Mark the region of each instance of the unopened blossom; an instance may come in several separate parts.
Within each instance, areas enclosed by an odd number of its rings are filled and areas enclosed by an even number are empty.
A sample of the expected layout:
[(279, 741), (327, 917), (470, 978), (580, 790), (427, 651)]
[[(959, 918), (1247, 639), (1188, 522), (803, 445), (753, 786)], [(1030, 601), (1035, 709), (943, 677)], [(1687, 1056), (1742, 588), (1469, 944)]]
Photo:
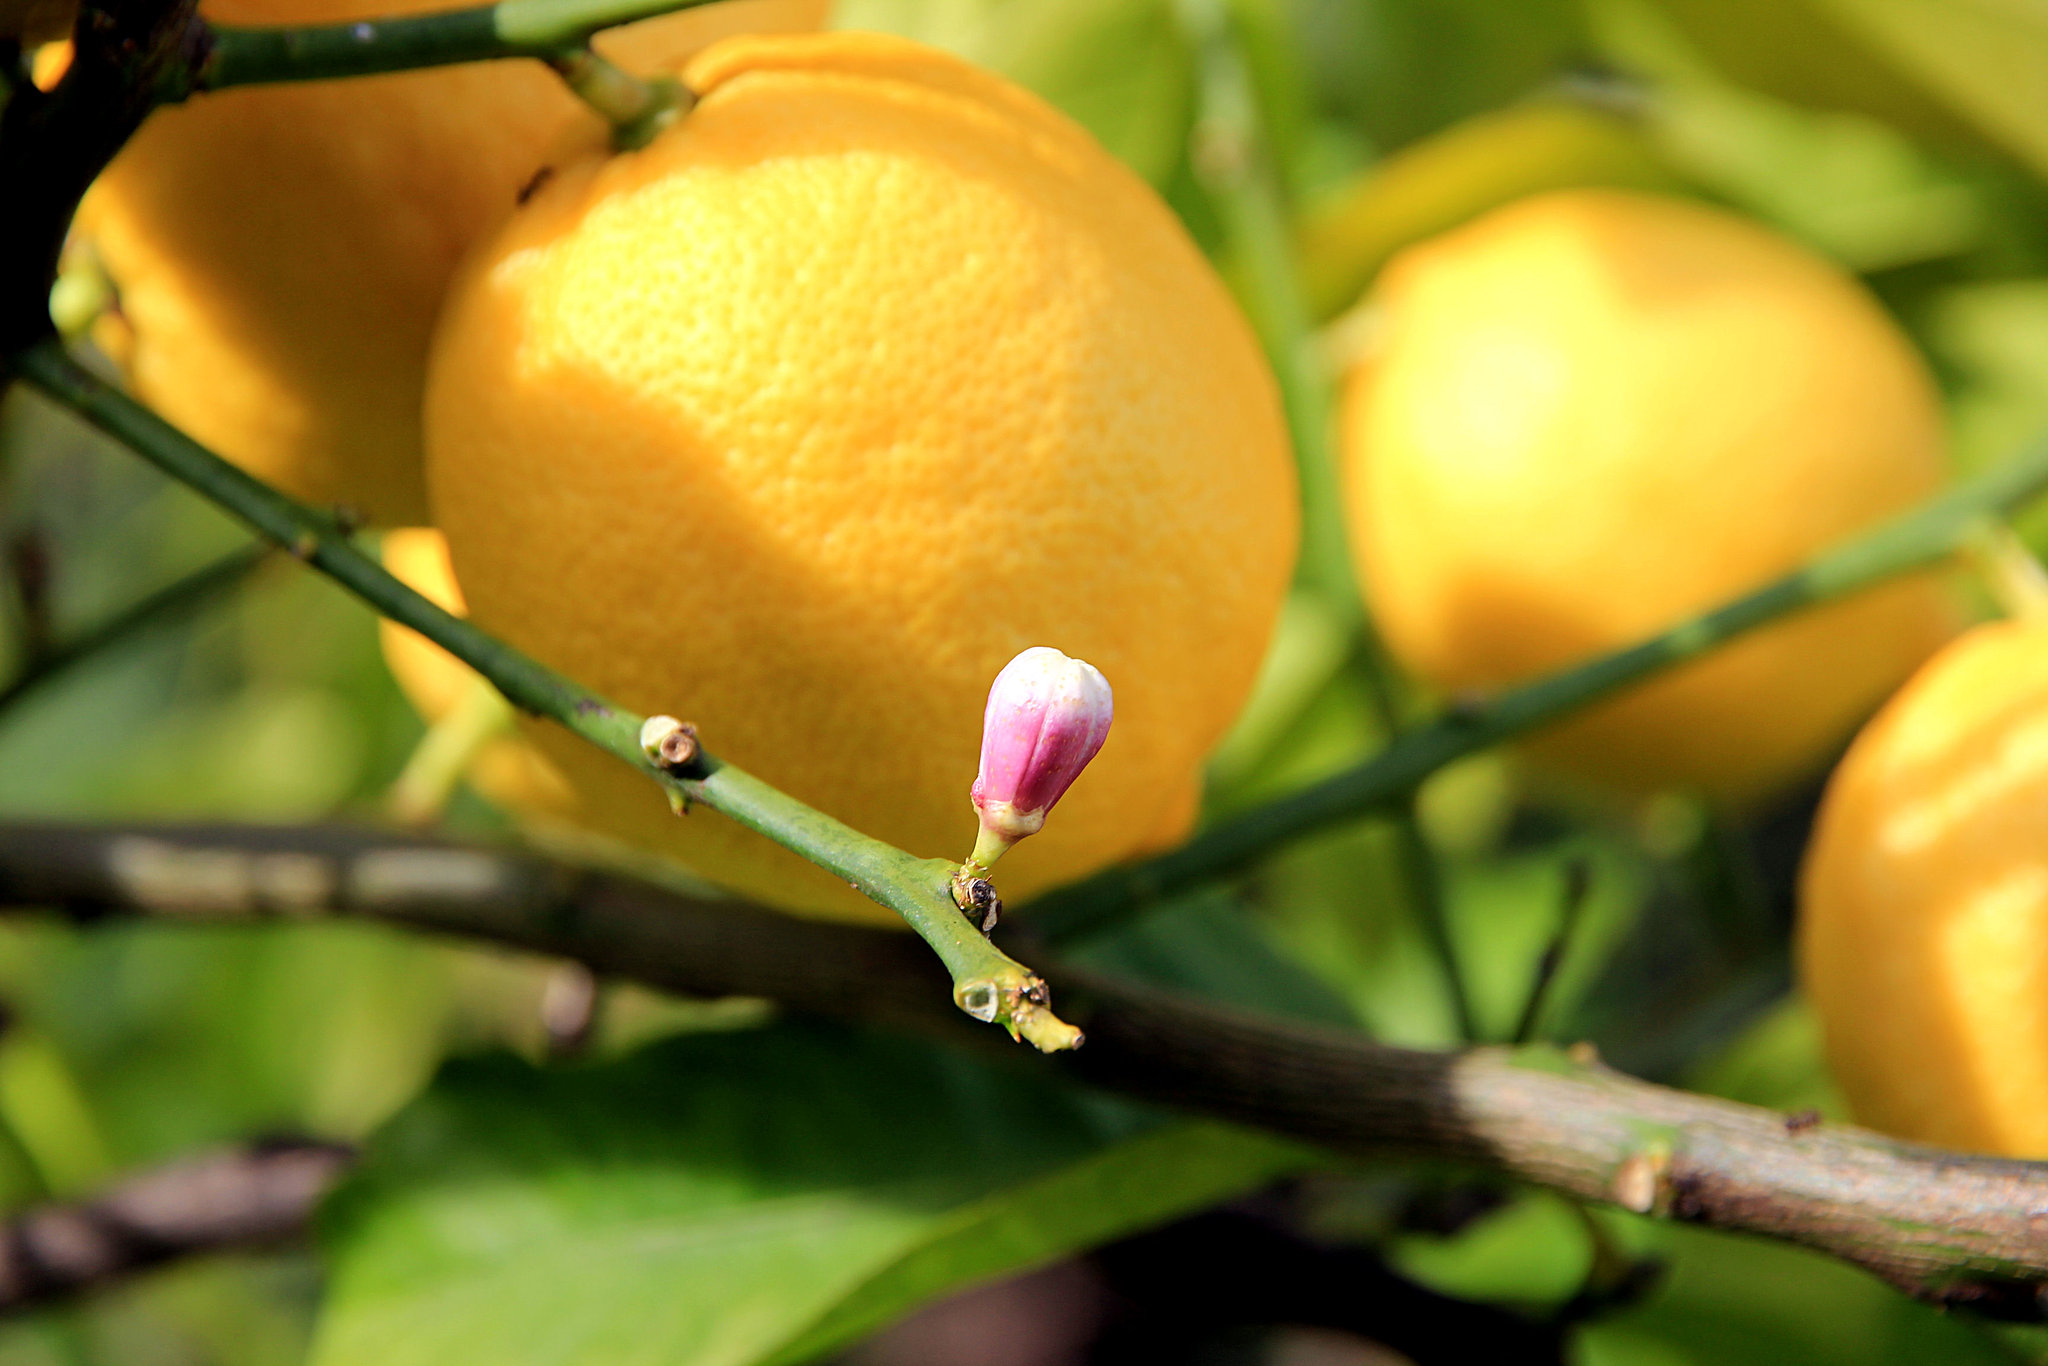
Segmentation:
[(980, 831), (969, 867), (984, 872), (1015, 842), (1041, 829), (1048, 813), (1103, 746), (1113, 717), (1113, 695), (1107, 680), (1094, 666), (1042, 645), (1025, 650), (1004, 667), (993, 683), (986, 706), (979, 770), (969, 792), (980, 819)]

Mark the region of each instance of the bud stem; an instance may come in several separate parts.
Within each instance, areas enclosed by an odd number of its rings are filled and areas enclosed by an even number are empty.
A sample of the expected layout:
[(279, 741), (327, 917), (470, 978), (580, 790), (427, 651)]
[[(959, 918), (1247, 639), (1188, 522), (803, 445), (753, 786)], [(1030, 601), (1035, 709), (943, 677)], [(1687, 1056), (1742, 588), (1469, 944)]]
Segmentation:
[(979, 831), (973, 851), (963, 865), (968, 876), (986, 878), (995, 864), (1013, 845), (1015, 841), (983, 825)]

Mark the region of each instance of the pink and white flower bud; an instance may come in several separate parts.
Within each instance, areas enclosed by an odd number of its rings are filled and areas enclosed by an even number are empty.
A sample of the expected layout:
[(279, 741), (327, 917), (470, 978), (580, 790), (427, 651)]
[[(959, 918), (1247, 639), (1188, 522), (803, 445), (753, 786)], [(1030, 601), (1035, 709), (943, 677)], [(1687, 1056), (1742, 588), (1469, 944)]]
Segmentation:
[(1025, 650), (1004, 667), (993, 683), (986, 706), (979, 772), (969, 792), (980, 819), (980, 834), (970, 864), (985, 871), (1010, 845), (1042, 828), (1047, 814), (1103, 746), (1113, 717), (1113, 696), (1109, 683), (1095, 667), (1043, 645)]

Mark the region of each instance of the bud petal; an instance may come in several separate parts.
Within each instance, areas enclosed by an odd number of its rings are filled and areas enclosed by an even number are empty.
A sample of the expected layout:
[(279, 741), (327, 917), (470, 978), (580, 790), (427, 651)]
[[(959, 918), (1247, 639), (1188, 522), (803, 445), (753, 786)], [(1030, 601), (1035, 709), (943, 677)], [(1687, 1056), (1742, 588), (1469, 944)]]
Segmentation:
[(991, 689), (985, 713), (979, 772), (969, 792), (983, 829), (973, 860), (984, 867), (1015, 841), (1039, 830), (1049, 812), (1102, 747), (1113, 717), (1113, 696), (1108, 682), (1094, 666), (1043, 646), (1024, 650), (999, 673)]

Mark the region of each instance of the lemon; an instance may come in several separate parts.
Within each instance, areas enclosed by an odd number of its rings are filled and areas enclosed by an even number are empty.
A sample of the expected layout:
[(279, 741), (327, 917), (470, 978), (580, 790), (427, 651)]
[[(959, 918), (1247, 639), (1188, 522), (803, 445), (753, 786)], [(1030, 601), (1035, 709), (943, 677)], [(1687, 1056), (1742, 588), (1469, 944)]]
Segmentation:
[[(471, 761), (466, 776), (478, 793), (496, 805), (530, 816), (566, 816), (573, 810), (574, 797), (561, 775), (532, 745), (516, 735), (507, 734), (484, 743)], [(379, 618), (379, 641), (386, 663), (410, 704), (430, 724), (438, 723), (462, 705), (467, 694), (484, 683), (478, 673), (418, 633), (387, 618)], [(385, 569), (430, 601), (458, 616), (466, 614), (466, 604), (450, 563), (444, 536), (432, 528), (401, 528), (384, 533), (379, 549)]]
[[(253, 472), (317, 503), (344, 503), (382, 523), (425, 523), (418, 416), (427, 347), (438, 302), (464, 250), (505, 215), (568, 129), (597, 123), (547, 69), (521, 59), (346, 80), (226, 90), (156, 111), (90, 190), (75, 227), (115, 282), (121, 306), (116, 325), (99, 331), (138, 395), (181, 428)], [(709, 40), (744, 27), (817, 26), (826, 0), (748, 0), (650, 21), (600, 37), (601, 48), (640, 70), (674, 64)], [(322, 23), (445, 7), (445, 0), (207, 0), (201, 11), (216, 22), (257, 25)]]
[[(728, 39), (689, 64), (696, 108), (642, 151), (566, 162), (465, 269), (450, 295), (433, 350), (425, 413), (431, 496), (477, 622), (630, 707), (696, 722), (711, 750), (858, 828), (922, 856), (965, 856), (977, 831), (968, 795), (990, 681), (1023, 648), (1048, 644), (1097, 665), (1115, 689), (1117, 718), (1105, 747), (1044, 829), (1004, 860), (1001, 887), (1011, 901), (1180, 835), (1194, 814), (1201, 761), (1245, 699), (1283, 598), (1297, 543), (1296, 489), (1274, 386), (1244, 320), (1168, 208), (1074, 124), (1022, 90), (937, 51), (877, 34)], [(533, 731), (577, 790), (588, 818), (747, 894), (800, 912), (894, 920), (788, 851), (713, 814), (674, 818), (646, 779), (550, 727)]]
[[(1376, 350), (1346, 382), (1341, 420), (1348, 517), (1359, 574), (1395, 655), (1416, 674), (1446, 690), (1493, 690), (1625, 645), (1788, 571), (1819, 550), (1930, 495), (1945, 477), (1940, 415), (1930, 376), (1903, 336), (1855, 281), (1803, 249), (1725, 211), (1622, 190), (1571, 190), (1524, 199), (1396, 257), (1379, 283)], [(1954, 629), (1942, 587), (1925, 578), (1893, 584), (1776, 624), (1545, 733), (1530, 748), (1551, 771), (1625, 792), (1685, 787), (1731, 803), (1754, 799), (1818, 766), (1863, 715)]]
[(1837, 1079), (1861, 1121), (1914, 1140), (2025, 1157), (2048, 1157), (2048, 848), (2041, 835), (2048, 818), (2048, 623), (2029, 621), (1979, 625), (1932, 659), (1860, 734), (1830, 781), (1802, 872), (1798, 959), (1803, 985), (1823, 1023), (1828, 1056)]

